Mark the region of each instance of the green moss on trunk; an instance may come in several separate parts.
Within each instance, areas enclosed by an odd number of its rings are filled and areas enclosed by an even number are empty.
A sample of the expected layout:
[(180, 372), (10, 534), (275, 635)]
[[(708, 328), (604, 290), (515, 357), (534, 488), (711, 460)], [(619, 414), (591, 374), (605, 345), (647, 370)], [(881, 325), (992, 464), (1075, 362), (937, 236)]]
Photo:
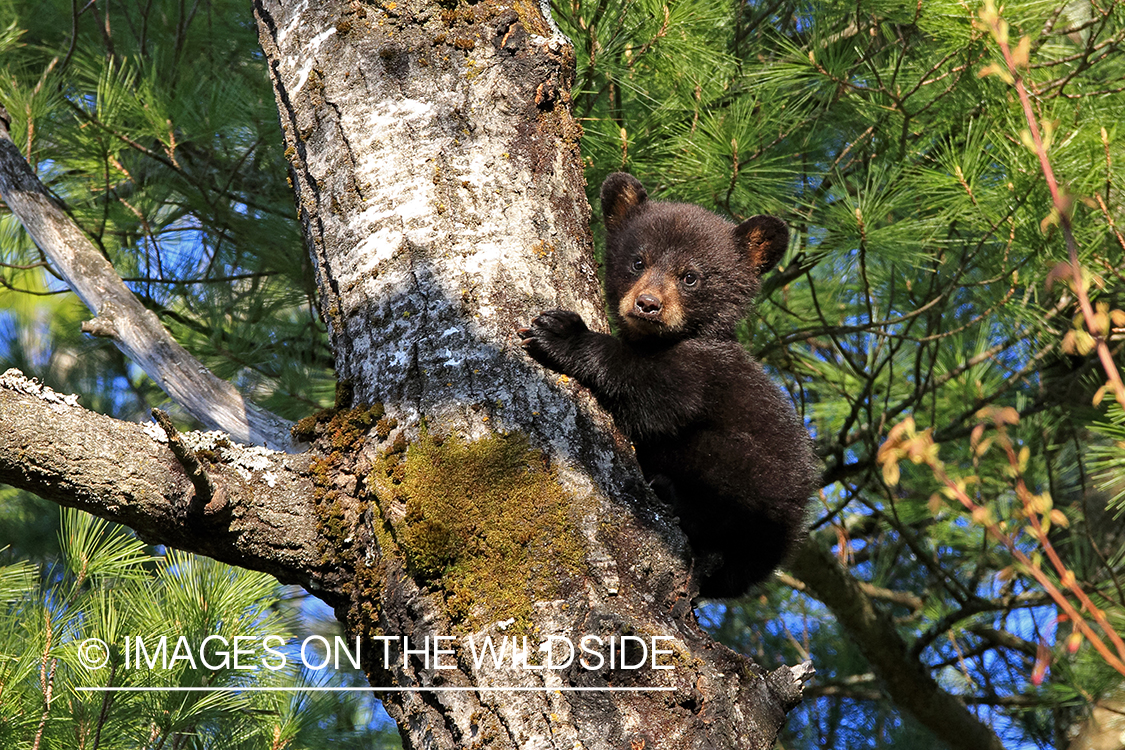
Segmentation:
[(585, 555), (584, 541), (570, 514), (569, 499), (542, 452), (530, 448), (525, 436), (493, 434), (470, 442), (457, 437), (437, 438), (425, 432), (401, 454), (389, 457), (375, 472), (371, 482), (380, 501), (405, 505), (405, 513), (384, 513), (384, 517), (400, 518), (394, 533), (412, 574), (445, 592), (450, 617), (474, 630), (495, 619), (529, 620), (534, 601), (562, 598), (580, 576)]

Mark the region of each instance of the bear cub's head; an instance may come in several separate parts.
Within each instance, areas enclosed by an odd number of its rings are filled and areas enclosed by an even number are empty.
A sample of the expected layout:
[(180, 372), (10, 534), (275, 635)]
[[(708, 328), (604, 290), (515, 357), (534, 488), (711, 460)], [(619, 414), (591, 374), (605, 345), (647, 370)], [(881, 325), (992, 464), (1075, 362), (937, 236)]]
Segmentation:
[(624, 173), (612, 173), (601, 186), (601, 202), (607, 230), (606, 267), (606, 292), (612, 317), (623, 338), (634, 340), (731, 336), (758, 291), (761, 276), (780, 260), (788, 245), (788, 227), (780, 218), (756, 215), (736, 225), (700, 207), (689, 204), (648, 201), (646, 189), (636, 178)]

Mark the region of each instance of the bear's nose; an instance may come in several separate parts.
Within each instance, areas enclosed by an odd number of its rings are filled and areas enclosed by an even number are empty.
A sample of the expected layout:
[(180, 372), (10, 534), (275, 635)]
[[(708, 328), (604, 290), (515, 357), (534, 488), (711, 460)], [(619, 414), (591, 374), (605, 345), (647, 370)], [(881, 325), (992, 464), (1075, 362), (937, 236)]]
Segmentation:
[(660, 312), (662, 305), (661, 301), (653, 295), (648, 293), (639, 295), (636, 299), (635, 304), (637, 311), (643, 315), (652, 316)]

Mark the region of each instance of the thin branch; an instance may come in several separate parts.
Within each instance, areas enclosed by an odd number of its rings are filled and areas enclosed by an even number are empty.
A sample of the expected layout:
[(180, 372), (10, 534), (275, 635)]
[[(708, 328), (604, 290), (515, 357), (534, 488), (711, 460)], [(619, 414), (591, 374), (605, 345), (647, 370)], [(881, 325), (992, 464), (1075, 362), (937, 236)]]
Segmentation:
[(37, 245), (96, 318), (84, 325), (84, 330), (112, 338), (117, 346), (143, 369), (169, 396), (205, 424), (227, 432), (240, 442), (288, 448), (292, 446), (289, 423), (245, 400), (231, 384), (216, 377), (172, 338), (153, 313), (147, 311), (74, 221), (65, 214), (32, 171), (9, 136), (6, 125), (0, 124), (0, 195), (21, 222)]
[(168, 414), (160, 409), (152, 408), (151, 414), (164, 432), (168, 440), (169, 448), (184, 469), (195, 490), (195, 495), (191, 502), (194, 509), (201, 509), (209, 504), (217, 495), (218, 491), (214, 483), (195, 454), (183, 441)]

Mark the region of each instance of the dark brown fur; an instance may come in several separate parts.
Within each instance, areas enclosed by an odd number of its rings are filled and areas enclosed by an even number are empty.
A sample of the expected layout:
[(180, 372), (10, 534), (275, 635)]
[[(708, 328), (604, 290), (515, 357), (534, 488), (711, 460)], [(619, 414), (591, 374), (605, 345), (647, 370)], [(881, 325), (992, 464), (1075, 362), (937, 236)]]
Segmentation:
[(735, 329), (758, 291), (761, 275), (778, 262), (787, 245), (788, 229), (780, 219), (757, 215), (736, 226), (699, 206), (649, 201), (642, 183), (627, 174), (614, 173), (602, 185), (602, 204), (607, 230), (605, 289), (619, 338), (591, 332), (576, 313), (560, 310), (546, 311), (520, 332), (526, 351), (542, 365), (575, 378), (589, 389), (635, 444), (639, 463), (658, 494), (675, 506), (699, 564), (701, 596), (736, 597), (770, 574), (803, 536), (805, 504), (818, 485), (819, 472), (805, 428), (786, 397), (735, 339)]

